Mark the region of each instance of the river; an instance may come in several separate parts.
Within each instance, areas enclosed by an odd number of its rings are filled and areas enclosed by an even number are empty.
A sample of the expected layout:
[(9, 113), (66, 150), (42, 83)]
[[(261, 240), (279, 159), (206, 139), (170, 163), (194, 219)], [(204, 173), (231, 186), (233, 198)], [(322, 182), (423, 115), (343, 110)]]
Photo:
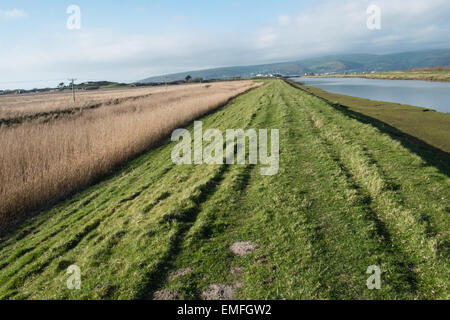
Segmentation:
[(308, 86), (317, 87), (329, 92), (380, 101), (391, 102), (416, 106), (427, 108), (446, 113), (450, 113), (450, 82), (434, 82), (410, 80), (390, 80), (374, 79), (352, 78), (292, 78), (292, 81), (301, 82)]

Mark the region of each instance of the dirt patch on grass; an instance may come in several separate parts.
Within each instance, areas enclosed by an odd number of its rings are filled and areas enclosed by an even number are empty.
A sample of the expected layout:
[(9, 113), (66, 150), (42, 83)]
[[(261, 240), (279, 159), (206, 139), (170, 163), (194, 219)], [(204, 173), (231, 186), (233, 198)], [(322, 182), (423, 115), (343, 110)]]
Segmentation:
[(243, 256), (248, 254), (254, 251), (256, 247), (256, 245), (251, 242), (237, 242), (233, 244), (232, 244), (230, 248), (230, 249), (235, 255), (239, 256)]
[(233, 286), (226, 285), (220, 284), (211, 284), (202, 294), (203, 299), (206, 300), (230, 300), (234, 294), (234, 290)]
[(187, 268), (183, 268), (171, 274), (168, 279), (170, 281), (172, 281), (176, 279), (180, 278), (193, 272), (193, 268), (189, 267)]
[(230, 269), (231, 274), (236, 275), (241, 275), (242, 273), (242, 268), (237, 266), (235, 266)]
[(166, 289), (162, 289), (164, 290), (156, 291), (153, 295), (153, 300), (177, 300), (181, 297), (180, 296), (179, 292), (175, 291), (173, 291)]

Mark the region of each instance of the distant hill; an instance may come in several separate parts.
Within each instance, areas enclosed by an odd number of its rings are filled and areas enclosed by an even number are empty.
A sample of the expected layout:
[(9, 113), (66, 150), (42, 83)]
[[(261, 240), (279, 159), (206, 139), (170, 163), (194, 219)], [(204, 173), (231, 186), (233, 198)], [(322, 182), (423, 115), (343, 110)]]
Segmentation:
[(182, 80), (189, 74), (192, 78), (215, 79), (222, 79), (240, 77), (251, 77), (261, 74), (270, 74), (297, 75), (307, 73), (329, 73), (360, 72), (383, 71), (404, 70), (420, 68), (450, 65), (450, 49), (440, 49), (436, 50), (418, 51), (384, 55), (362, 54), (356, 54), (338, 55), (287, 62), (260, 65), (228, 67), (193, 71), (160, 76), (152, 77), (139, 81), (139, 83), (169, 82)]

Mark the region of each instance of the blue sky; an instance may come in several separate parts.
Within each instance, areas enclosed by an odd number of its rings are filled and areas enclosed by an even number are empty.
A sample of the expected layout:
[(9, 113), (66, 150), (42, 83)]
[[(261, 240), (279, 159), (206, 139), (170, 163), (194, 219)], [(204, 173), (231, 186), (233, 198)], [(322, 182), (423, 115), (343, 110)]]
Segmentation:
[(29, 19), (24, 19), (14, 25), (14, 29), (7, 30), (3, 27), (0, 31), (1, 36), (8, 36), (13, 32), (18, 35), (22, 35), (26, 32), (37, 34), (57, 28), (64, 27), (67, 17), (65, 10), (69, 5), (74, 4), (81, 8), (83, 16), (83, 24), (85, 28), (106, 28), (119, 32), (134, 32), (138, 28), (148, 32), (153, 32), (161, 28), (183, 27), (187, 23), (190, 27), (211, 28), (218, 31), (230, 28), (244, 28), (257, 27), (266, 23), (271, 19), (276, 19), (276, 13), (284, 13), (299, 10), (311, 4), (311, 1), (300, 1), (286, 0), (281, 3), (276, 1), (246, 0), (242, 1), (204, 0), (200, 1), (196, 0), (191, 1), (171, 0), (160, 1), (154, 0), (133, 0), (129, 1), (107, 0), (88, 1), (84, 0), (66, 1), (43, 0), (37, 1), (33, 0), (16, 0), (12, 3), (8, 1), (1, 1), (0, 9), (7, 10), (16, 8), (25, 12)]
[[(10, 1), (0, 0), (0, 88), (28, 88), (52, 85), (69, 77), (75, 77), (81, 80), (97, 80), (134, 81), (154, 75), (214, 67), (253, 64), (291, 60), (337, 53), (384, 53), (423, 49), (450, 47), (450, 23), (448, 17), (450, 13), (450, 0), (373, 0), (306, 0), (261, 1), (253, 0), (151, 1), (139, 0), (53, 1), (20, 0)], [(382, 29), (376, 31), (366, 29), (367, 16), (366, 9), (371, 3), (381, 7)], [(69, 16), (66, 12), (68, 5), (78, 5), (81, 10), (81, 30), (67, 30), (66, 23)]]

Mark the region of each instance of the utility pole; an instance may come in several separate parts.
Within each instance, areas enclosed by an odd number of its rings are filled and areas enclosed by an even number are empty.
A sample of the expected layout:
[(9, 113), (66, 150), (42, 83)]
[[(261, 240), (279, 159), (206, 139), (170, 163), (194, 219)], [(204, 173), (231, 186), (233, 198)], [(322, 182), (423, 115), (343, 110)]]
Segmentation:
[(72, 87), (72, 91), (73, 99), (74, 105), (76, 101), (75, 96), (74, 85), (74, 81), (78, 80), (73, 78), (72, 79), (68, 79), (70, 82), (71, 80)]

